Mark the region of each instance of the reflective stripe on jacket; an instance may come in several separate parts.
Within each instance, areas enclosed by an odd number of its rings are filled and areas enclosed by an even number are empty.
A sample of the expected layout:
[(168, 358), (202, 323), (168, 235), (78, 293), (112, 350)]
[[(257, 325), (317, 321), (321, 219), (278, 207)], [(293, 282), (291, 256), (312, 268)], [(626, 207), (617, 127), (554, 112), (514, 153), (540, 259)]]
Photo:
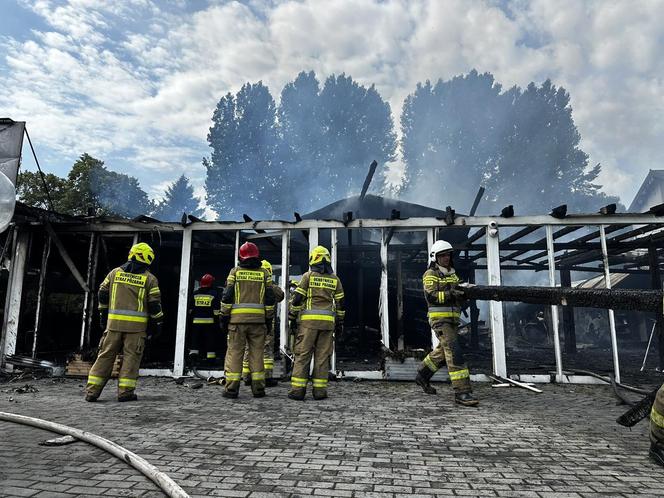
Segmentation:
[(221, 310), (220, 298), (217, 290), (210, 287), (201, 287), (194, 291), (193, 296), (192, 323), (197, 324), (215, 324), (215, 319), (220, 314)]
[(450, 323), (457, 324), (460, 320), (461, 309), (456, 302), (450, 302), (447, 292), (452, 287), (457, 285), (461, 281), (453, 268), (444, 272), (437, 267), (435, 269), (431, 268), (426, 271), (423, 276), (423, 288), (428, 306), (428, 318), (431, 327), (439, 323)]
[[(274, 310), (274, 305), (266, 306), (265, 300), (267, 287), (272, 285), (271, 279), (267, 270), (260, 268), (243, 268), (239, 266), (232, 269), (227, 278), (223, 301), (221, 305), (221, 315), (230, 317), (230, 323), (265, 323), (267, 319), (273, 318)], [(226, 293), (231, 294), (231, 299), (226, 299)]]
[(337, 275), (330, 273), (323, 274), (310, 270), (303, 275), (294, 293), (301, 296), (297, 305), (291, 302), (290, 309), (290, 314), (298, 317), (299, 322), (309, 327), (324, 330), (333, 330), (337, 319), (343, 321), (345, 316), (345, 310), (343, 305), (344, 293), (340, 279)]
[[(129, 273), (120, 267), (112, 270), (106, 277), (100, 287), (100, 293), (108, 294), (108, 314), (107, 329), (116, 332), (142, 332), (146, 330), (149, 318), (160, 320), (163, 316), (160, 305), (160, 293), (157, 278), (147, 270), (143, 273)], [(159, 309), (156, 313), (150, 315), (150, 309)]]

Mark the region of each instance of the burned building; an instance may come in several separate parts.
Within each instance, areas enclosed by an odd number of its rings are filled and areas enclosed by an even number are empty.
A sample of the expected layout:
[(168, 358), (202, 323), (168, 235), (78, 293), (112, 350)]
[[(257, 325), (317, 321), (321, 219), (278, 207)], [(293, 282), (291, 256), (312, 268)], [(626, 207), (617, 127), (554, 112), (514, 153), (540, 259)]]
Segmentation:
[[(2, 319), (2, 367), (11, 368), (12, 355), (34, 357), (63, 365), (73, 352), (82, 351), (92, 354), (101, 334), (96, 318), (96, 290), (107, 272), (125, 261), (128, 248), (137, 241), (150, 242), (156, 253), (154, 271), (160, 281), (166, 318), (164, 335), (145, 352), (143, 375), (184, 375), (187, 343), (189, 296), (203, 273), (215, 274), (219, 286), (234, 263), (238, 246), (247, 239), (257, 243), (263, 256), (274, 264), (275, 275), (282, 286), (306, 270), (308, 250), (319, 243), (330, 247), (334, 266), (345, 284), (348, 307), (345, 337), (338, 343), (334, 368), (341, 375), (375, 378), (411, 378), (417, 356), (431, 347), (432, 336), (426, 321), (426, 309), (421, 291), (421, 276), (426, 267), (428, 249), (437, 238), (450, 241), (456, 249), (455, 265), (464, 280), (493, 285), (515, 282), (546, 286), (572, 286), (572, 282), (596, 276), (604, 287), (614, 273), (638, 275), (653, 287), (661, 287), (660, 266), (664, 221), (659, 210), (640, 214), (618, 214), (510, 216), (469, 216), (371, 195), (343, 199), (312, 213), (297, 216), (293, 221), (204, 221), (185, 217), (181, 223), (164, 223), (144, 216), (132, 220), (70, 217), (18, 204), (10, 229), (1, 235), (3, 254), (2, 288), (5, 304)], [(607, 319), (596, 341), (588, 341), (587, 324), (577, 324), (570, 306), (538, 308), (546, 313), (546, 331), (539, 337), (536, 330), (525, 333), (513, 320), (512, 303), (476, 302), (468, 309), (462, 336), (474, 374), (515, 374), (536, 381), (580, 382), (592, 379), (579, 373), (588, 367), (617, 376), (637, 377), (650, 332), (661, 326), (661, 317), (652, 315), (645, 335), (639, 327), (624, 331), (612, 311), (595, 310)], [(287, 323), (280, 322), (279, 358), (285, 358)], [(655, 360), (659, 334), (651, 344), (651, 365)], [(222, 370), (221, 361), (210, 369)], [(280, 311), (283, 317), (287, 309), (284, 302)]]

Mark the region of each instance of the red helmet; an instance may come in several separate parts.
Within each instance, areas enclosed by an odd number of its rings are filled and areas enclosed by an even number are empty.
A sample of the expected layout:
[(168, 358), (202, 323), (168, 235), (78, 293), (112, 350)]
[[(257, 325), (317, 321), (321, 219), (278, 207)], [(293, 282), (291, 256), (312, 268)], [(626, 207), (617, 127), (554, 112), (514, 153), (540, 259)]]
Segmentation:
[(251, 258), (259, 258), (259, 249), (254, 243), (250, 242), (245, 242), (239, 249), (239, 260), (245, 260)]
[(210, 274), (206, 274), (201, 277), (200, 282), (200, 286), (203, 287), (211, 287), (216, 279)]

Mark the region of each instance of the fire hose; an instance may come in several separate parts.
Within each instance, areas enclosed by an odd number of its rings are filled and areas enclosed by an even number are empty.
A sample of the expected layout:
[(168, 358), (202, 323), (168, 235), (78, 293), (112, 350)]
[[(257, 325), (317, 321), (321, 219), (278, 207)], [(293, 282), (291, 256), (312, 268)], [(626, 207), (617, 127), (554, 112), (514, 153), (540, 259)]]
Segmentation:
[(97, 447), (126, 462), (156, 484), (166, 495), (172, 498), (190, 498), (187, 493), (167, 475), (138, 455), (109, 440), (89, 432), (41, 419), (4, 412), (0, 412), (0, 420), (15, 423), (26, 425), (61, 434), (68, 435)]

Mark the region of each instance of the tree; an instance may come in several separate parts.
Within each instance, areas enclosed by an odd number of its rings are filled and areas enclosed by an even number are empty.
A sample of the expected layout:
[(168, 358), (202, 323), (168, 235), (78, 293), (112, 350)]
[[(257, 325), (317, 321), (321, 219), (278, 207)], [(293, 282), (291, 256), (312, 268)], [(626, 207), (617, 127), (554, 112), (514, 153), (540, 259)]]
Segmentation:
[(276, 113), (274, 101), (267, 87), (259, 82), (255, 84), (246, 83), (235, 96), (229, 93), (220, 100), (213, 114), (213, 124), (208, 135), (208, 142), (213, 151), (210, 159), (203, 162), (207, 170), (206, 187), (208, 204), (223, 218), (238, 218), (245, 212), (253, 217), (272, 218), (282, 211), (283, 168), (278, 159), (278, 137), (276, 129)]
[(154, 208), (154, 204), (140, 187), (137, 179), (128, 175), (111, 171), (104, 166), (104, 162), (84, 153), (74, 164), (67, 178), (68, 187), (63, 202), (64, 211), (73, 214), (86, 214), (90, 208), (96, 215), (112, 215), (129, 218), (152, 212)]
[(49, 195), (53, 205), (52, 208), (58, 212), (64, 212), (63, 199), (67, 188), (67, 184), (66, 180), (56, 175), (49, 173), (44, 175), (44, 179), (46, 184), (46, 189), (39, 172), (24, 171), (19, 173), (17, 183), (17, 199), (30, 206), (37, 207), (43, 209), (52, 209), (49, 200)]
[[(142, 214), (150, 213), (154, 208), (154, 204), (140, 187), (137, 178), (108, 170), (101, 161), (85, 153), (74, 164), (66, 179), (50, 174), (45, 175), (54, 209), (60, 213), (74, 215), (87, 215), (90, 209), (97, 215), (110, 215), (130, 218)], [(22, 172), (19, 176), (18, 196), (20, 200), (32, 206), (44, 208), (49, 208), (47, 197), (38, 173)]]
[(188, 178), (183, 174), (166, 189), (163, 200), (157, 206), (152, 216), (163, 221), (179, 221), (184, 213), (200, 218), (203, 216), (204, 210), (200, 208), (200, 199), (194, 196), (194, 189), (189, 183)]
[(383, 164), (393, 161), (396, 153), (396, 141), (390, 107), (380, 96), (373, 85), (368, 88), (358, 84), (349, 76), (328, 76), (321, 90), (313, 72), (301, 72), (293, 82), (286, 85), (282, 92), (279, 110), (279, 126), (285, 154), (285, 173), (288, 185), (294, 186), (295, 194), (293, 209), (307, 211), (354, 193), (359, 193), (369, 165), (374, 159)]
[(418, 84), (414, 93), (405, 99), (401, 120), (402, 135), (401, 148), (406, 169), (403, 194), (420, 202), (439, 207), (451, 205), (460, 211), (469, 209), (478, 186), (486, 186), (486, 191), (479, 212), (495, 213), (508, 204), (514, 205), (517, 213), (548, 212), (553, 206), (565, 203), (574, 211), (593, 210), (616, 199), (601, 193), (601, 187), (593, 183), (600, 171), (599, 165), (590, 169), (587, 155), (579, 148), (580, 136), (573, 121), (568, 92), (546, 81), (539, 88), (532, 82), (524, 92), (516, 86), (504, 92), (490, 73), (479, 74), (473, 70), (467, 75), (443, 82)]

